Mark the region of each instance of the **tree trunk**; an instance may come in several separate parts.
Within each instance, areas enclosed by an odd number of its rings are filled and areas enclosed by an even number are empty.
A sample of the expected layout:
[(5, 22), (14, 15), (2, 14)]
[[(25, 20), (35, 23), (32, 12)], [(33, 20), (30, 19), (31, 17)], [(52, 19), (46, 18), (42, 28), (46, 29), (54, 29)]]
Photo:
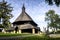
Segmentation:
[(56, 30), (57, 32), (57, 27)]
[(55, 27), (53, 32), (54, 32), (55, 35)]

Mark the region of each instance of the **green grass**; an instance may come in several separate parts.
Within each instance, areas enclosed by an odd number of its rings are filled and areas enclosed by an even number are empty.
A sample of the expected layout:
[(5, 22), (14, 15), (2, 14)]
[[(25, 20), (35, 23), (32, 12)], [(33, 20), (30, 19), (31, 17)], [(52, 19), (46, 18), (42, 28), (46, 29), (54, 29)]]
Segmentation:
[(20, 39), (23, 40), (60, 40), (60, 38), (51, 38), (45, 35), (45, 34), (42, 34), (38, 35), (27, 37)]
[(32, 36), (30, 37), (26, 37), (20, 40), (39, 40), (44, 39), (38, 36)]
[(15, 34), (7, 33), (0, 33), (0, 37), (8, 37), (19, 36), (31, 35), (33, 34), (21, 34), (13, 33)]
[(31, 37), (26, 37), (20, 40), (60, 40), (60, 38), (52, 38), (46, 37), (34, 36), (29, 36)]
[(44, 34), (37, 35), (33, 34), (15, 34), (17, 33), (13, 34), (9, 33), (3, 34), (5, 33), (0, 33), (0, 37), (7, 37), (18, 36), (25, 36), (29, 35), (33, 35), (35, 36), (30, 36), (22, 38), (18, 38), (17, 40), (60, 40), (60, 38), (51, 38), (47, 36)]

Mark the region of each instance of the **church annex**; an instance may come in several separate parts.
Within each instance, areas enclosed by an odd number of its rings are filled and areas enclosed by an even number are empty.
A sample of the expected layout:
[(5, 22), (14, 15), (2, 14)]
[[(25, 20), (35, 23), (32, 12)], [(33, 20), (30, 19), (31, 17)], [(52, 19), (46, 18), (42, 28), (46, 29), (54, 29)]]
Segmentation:
[(19, 15), (17, 19), (13, 22), (13, 26), (16, 27), (14, 26), (18, 27), (18, 32), (21, 33), (34, 33), (32, 34), (37, 33), (41, 30), (40, 29), (38, 26), (37, 28), (37, 25), (32, 19), (26, 12), (25, 10), (25, 6), (23, 5), (21, 14)]

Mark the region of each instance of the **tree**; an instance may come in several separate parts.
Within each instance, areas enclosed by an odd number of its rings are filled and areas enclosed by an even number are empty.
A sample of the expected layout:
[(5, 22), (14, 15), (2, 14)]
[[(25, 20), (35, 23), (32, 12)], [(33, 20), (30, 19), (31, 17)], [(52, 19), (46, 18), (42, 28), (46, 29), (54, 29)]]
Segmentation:
[(54, 33), (56, 28), (57, 31), (57, 28), (60, 28), (60, 24), (59, 21), (60, 23), (60, 18), (58, 14), (57, 13), (56, 15), (54, 10), (48, 10), (50, 11), (46, 13), (45, 21), (47, 21), (48, 25), (49, 26), (47, 27), (54, 28)]
[[(60, 0), (45, 0), (46, 3), (48, 3), (48, 5), (54, 5), (55, 4), (58, 8), (60, 5)], [(56, 18), (58, 18), (54, 20), (57, 20), (55, 22), (57, 26), (56, 31), (58, 27), (59, 29), (60, 27), (60, 15), (59, 17), (56, 13)], [(49, 23), (48, 22), (48, 24), (49, 24)]]
[(10, 23), (9, 19), (13, 18), (12, 17), (12, 14), (11, 13), (13, 9), (12, 8), (10, 5), (11, 4), (9, 4), (4, 0), (1, 2), (0, 3), (0, 15), (1, 13), (0, 18), (0, 22), (2, 19), (2, 24), (0, 25), (3, 25), (5, 27), (9, 27), (11, 23)]
[(60, 4), (60, 0), (45, 0), (47, 4), (48, 3), (50, 5), (56, 4), (54, 5), (59, 6)]

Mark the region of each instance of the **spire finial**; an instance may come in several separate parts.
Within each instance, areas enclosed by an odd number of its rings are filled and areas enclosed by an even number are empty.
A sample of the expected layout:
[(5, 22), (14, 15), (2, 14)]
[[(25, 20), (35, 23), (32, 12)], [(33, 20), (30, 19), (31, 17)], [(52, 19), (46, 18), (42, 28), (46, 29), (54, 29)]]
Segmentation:
[(25, 12), (25, 8), (24, 3), (22, 7), (22, 12)]

